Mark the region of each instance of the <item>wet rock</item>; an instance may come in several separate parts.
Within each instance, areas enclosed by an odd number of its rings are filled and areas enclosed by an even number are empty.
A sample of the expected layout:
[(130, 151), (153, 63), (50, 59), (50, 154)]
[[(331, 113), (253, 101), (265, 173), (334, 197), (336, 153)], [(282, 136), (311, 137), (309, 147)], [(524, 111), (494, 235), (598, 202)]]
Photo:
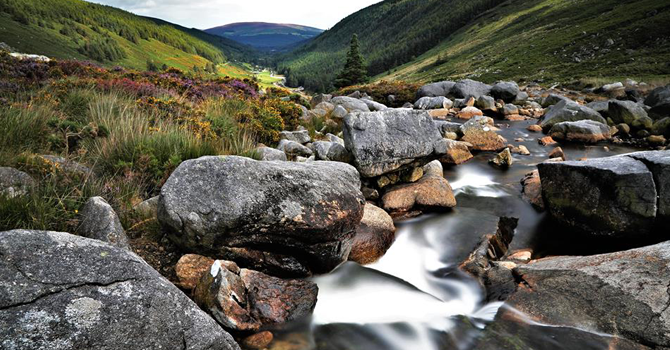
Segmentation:
[(521, 185), (523, 186), (522, 194), (523, 192), (523, 198), (529, 203), (536, 209), (540, 210), (544, 210), (544, 201), (542, 198), (542, 183), (540, 180), (540, 174), (537, 170), (533, 170), (525, 175), (521, 181)]
[(562, 101), (546, 110), (541, 124), (542, 127), (545, 132), (549, 131), (554, 125), (563, 122), (571, 122), (583, 120), (592, 120), (603, 124), (607, 124), (606, 120), (599, 114), (590, 108), (583, 106), (571, 101)]
[(566, 156), (562, 148), (560, 147), (556, 147), (549, 153), (549, 157), (550, 159), (559, 158), (564, 161), (567, 160)]
[(527, 127), (527, 131), (528, 130), (532, 132), (540, 132), (542, 131), (542, 127), (539, 125), (531, 125)]
[(501, 168), (507, 168), (511, 167), (514, 161), (511, 153), (509, 148), (505, 148), (502, 152), (498, 154), (493, 158), (489, 160), (489, 163)]
[(657, 221), (670, 223), (670, 151), (657, 151), (639, 152), (628, 154), (627, 156), (634, 159), (643, 162), (650, 171), (652, 173), (658, 198), (657, 201)]
[(636, 129), (650, 129), (653, 122), (648, 116), (646, 111), (637, 103), (630, 101), (623, 101), (613, 100), (609, 101), (608, 110), (609, 116), (615, 124), (623, 123), (627, 124)]
[(0, 196), (7, 196), (9, 199), (26, 195), (31, 188), (35, 185), (35, 182), (29, 174), (10, 167), (0, 167)]
[(451, 90), (451, 93), (457, 98), (466, 98), (473, 97), (476, 99), (483, 95), (489, 95), (492, 87), (489, 85), (469, 79), (465, 79), (460, 81), (455, 84)]
[(439, 161), (445, 164), (458, 165), (464, 163), (468, 161), (474, 157), (470, 151), (472, 145), (466, 142), (455, 141), (453, 140), (447, 140), (447, 149), (446, 154)]
[(363, 177), (374, 177), (406, 168), (421, 166), (445, 154), (446, 150), (446, 143), (432, 118), (426, 112), (402, 109), (391, 109), (380, 112), (350, 114), (345, 118), (343, 129), (346, 148), (352, 155), (353, 162)]
[(215, 349), (239, 350), (235, 341), (185, 295), (135, 254), (100, 241), (57, 232), (15, 230), (0, 233), (0, 276), (4, 283), (0, 296), (0, 336), (3, 348), (16, 349)]
[(341, 106), (349, 112), (370, 112), (370, 110), (366, 103), (358, 99), (350, 97), (344, 96), (340, 96), (332, 98), (331, 103), (337, 106)]
[(500, 151), (506, 147), (506, 140), (500, 136), (487, 124), (483, 124), (484, 119), (473, 118), (461, 126), (461, 132), (464, 136), (460, 140), (472, 144), (472, 149), (480, 151)]
[(281, 131), (280, 134), (280, 140), (284, 140), (293, 141), (304, 145), (308, 143), (312, 140), (311, 139), (307, 130), (299, 130), (297, 131)]
[(583, 257), (557, 257), (538, 260), (525, 265), (520, 265), (517, 270), (522, 282), (516, 292), (506, 301), (509, 305), (543, 323), (559, 325), (577, 325), (581, 328), (587, 328), (595, 332), (618, 335), (654, 347), (670, 347), (670, 311), (667, 306), (670, 302), (668, 287), (670, 280), (670, 241), (655, 245), (621, 252)]
[(398, 185), (389, 189), (382, 197), (382, 202), (383, 208), (394, 216), (399, 216), (412, 210), (431, 211), (439, 211), (454, 207), (456, 206), (456, 200), (454, 196), (453, 191), (449, 183), (443, 176), (432, 173), (430, 174), (425, 174), (423, 178), (415, 183)]
[(273, 334), (268, 331), (263, 331), (247, 337), (242, 340), (241, 344), (244, 348), (254, 350), (261, 350), (267, 348), (273, 340)]
[(101, 197), (91, 197), (85, 204), (81, 211), (80, 218), (80, 223), (76, 233), (82, 236), (99, 240), (106, 242), (123, 249), (130, 249), (128, 238), (116, 213), (110, 205)]
[(302, 276), (330, 271), (346, 259), (356, 226), (362, 217), (364, 201), (358, 173), (350, 165), (338, 162), (263, 162), (241, 157), (227, 156), (223, 157), (204, 157), (183, 162), (172, 174), (161, 190), (158, 218), (170, 237), (178, 246), (190, 252), (221, 257), (268, 273), (289, 276)]
[(549, 134), (553, 139), (573, 142), (592, 143), (608, 140), (611, 138), (610, 129), (607, 125), (591, 120), (580, 120), (582, 121), (570, 122), (562, 122), (554, 125), (549, 132)]
[(661, 135), (650, 135), (652, 136), (648, 136), (646, 140), (652, 146), (661, 146), (665, 145), (666, 141), (665, 137)]
[(433, 83), (422, 86), (417, 93), (417, 98), (426, 97), (431, 97), (446, 96), (450, 95), (452, 89), (456, 82), (448, 81), (441, 82)]
[(281, 140), (278, 145), (277, 149), (283, 151), (287, 157), (291, 157), (294, 158), (299, 156), (304, 157), (308, 157), (313, 154), (312, 150), (305, 146), (297, 142), (293, 141), (285, 140)]
[(392, 217), (387, 212), (380, 208), (368, 203), (365, 206), (363, 218), (357, 227), (352, 249), (348, 259), (356, 262), (360, 264), (369, 264), (375, 262), (385, 254), (392, 244), (395, 238), (395, 228)]
[(175, 271), (181, 287), (188, 290), (193, 290), (196, 286), (204, 274), (209, 271), (214, 261), (214, 259), (195, 254), (186, 254), (181, 257), (175, 266)]
[(460, 119), (468, 120), (474, 117), (479, 116), (483, 116), (483, 112), (475, 107), (471, 107), (469, 106), (464, 108), (459, 111), (457, 117)]
[(531, 154), (527, 147), (523, 145), (520, 145), (516, 147), (508, 147), (512, 153), (516, 154), (525, 155), (529, 155)]
[(284, 151), (268, 147), (258, 147), (255, 151), (259, 159), (263, 161), (287, 161), (287, 156)]
[(429, 109), (446, 109), (451, 108), (454, 102), (445, 97), (442, 96), (438, 97), (423, 97), (416, 101), (414, 105), (414, 109), (420, 109), (424, 110)]
[(552, 106), (564, 101), (567, 102), (573, 102), (572, 100), (564, 96), (556, 94), (549, 94), (549, 95), (545, 97), (542, 101), (541, 105), (544, 109), (545, 108)]
[(493, 86), (490, 92), (491, 96), (492, 96), (496, 99), (502, 100), (507, 103), (512, 103), (520, 92), (519, 88), (516, 82), (499, 82)]
[[(574, 162), (546, 163), (538, 164), (546, 207), (553, 217), (564, 223), (593, 235), (626, 236), (637, 236), (651, 233), (657, 214), (657, 200), (658, 192), (652, 172), (642, 161), (635, 159), (642, 157), (649, 158), (653, 157), (657, 163), (670, 163), (670, 150), (647, 155), (635, 154)], [(664, 179), (667, 175), (667, 167), (658, 167), (656, 176)]]
[(548, 136), (538, 139), (538, 143), (543, 146), (547, 146), (556, 145), (557, 143), (551, 136)]

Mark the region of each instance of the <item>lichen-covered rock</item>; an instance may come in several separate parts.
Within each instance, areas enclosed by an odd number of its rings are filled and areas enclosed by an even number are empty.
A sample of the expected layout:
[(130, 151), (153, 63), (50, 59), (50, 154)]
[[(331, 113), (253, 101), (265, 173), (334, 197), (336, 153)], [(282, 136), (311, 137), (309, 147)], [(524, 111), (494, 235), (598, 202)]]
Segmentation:
[(670, 346), (670, 291), (668, 287), (670, 283), (670, 241), (659, 244), (621, 252), (583, 257), (556, 257), (537, 260), (525, 265), (518, 266), (517, 271), (521, 283), (517, 291), (507, 300), (507, 304), (542, 323), (554, 325), (572, 325), (599, 333), (614, 334), (656, 348)]
[(436, 124), (427, 112), (402, 109), (390, 109), (382, 112), (360, 113), (352, 113), (345, 118), (343, 129), (346, 148), (351, 154), (355, 165), (363, 177), (374, 177), (399, 170), (406, 167), (417, 167), (438, 158), (446, 152), (446, 142), (440, 133)]
[(0, 233), (0, 278), (3, 282), (0, 292), (0, 346), (4, 349), (52, 349), (56, 350), (77, 349), (207, 349), (240, 350), (232, 337), (185, 295), (135, 254), (100, 241), (57, 232), (15, 230)]
[(360, 264), (369, 264), (374, 262), (383, 256), (393, 243), (395, 236), (395, 228), (393, 220), (387, 212), (377, 206), (367, 203), (364, 209), (364, 216), (356, 230), (356, 234), (351, 252), (348, 260), (357, 262)]
[(580, 105), (575, 102), (564, 100), (556, 104), (545, 110), (545, 113), (541, 123), (542, 128), (546, 132), (550, 130), (554, 125), (563, 122), (571, 122), (583, 120), (592, 120), (603, 124), (607, 124), (606, 120), (598, 113), (588, 107)]
[(443, 96), (437, 97), (422, 97), (414, 103), (414, 109), (420, 109), (424, 110), (429, 109), (447, 109), (453, 107), (453, 102), (447, 98)]
[(570, 122), (563, 122), (555, 124), (548, 133), (554, 140), (563, 140), (572, 142), (595, 143), (611, 139), (610, 129), (607, 125), (591, 120), (580, 120), (582, 121)]
[(350, 165), (338, 162), (263, 162), (236, 156), (204, 157), (183, 162), (173, 173), (162, 188), (159, 203), (159, 221), (168, 230), (170, 238), (187, 251), (232, 260), (241, 265), (272, 274), (299, 276), (328, 272), (346, 260), (357, 225), (363, 215), (364, 202), (358, 172)]
[(313, 311), (317, 298), (318, 288), (314, 282), (303, 280), (287, 280), (270, 276), (260, 272), (246, 269), (241, 269), (233, 262), (217, 260), (211, 266), (210, 270), (202, 276), (195, 289), (194, 296), (197, 303), (208, 312), (226, 329), (238, 331), (257, 331), (262, 327), (277, 326), (306, 317)]
[(440, 162), (447, 164), (454, 165), (458, 165), (466, 162), (473, 158), (473, 156), (469, 149), (473, 146), (466, 142), (457, 141), (451, 140), (447, 140), (447, 151), (444, 156), (440, 158)]
[[(632, 236), (651, 233), (657, 216), (658, 191), (652, 172), (641, 160), (635, 160), (643, 155), (629, 155), (579, 161), (555, 162), (538, 164), (545, 204), (550, 214), (560, 221), (593, 235)], [(670, 150), (663, 153), (644, 155), (645, 158), (655, 157), (656, 161), (670, 163)], [(666, 167), (657, 176), (664, 178), (668, 176)]]
[(486, 124), (484, 119), (474, 118), (460, 126), (461, 132), (463, 135), (461, 141), (469, 143), (472, 145), (472, 149), (480, 151), (500, 151), (506, 147), (506, 140), (495, 132), (490, 125)]
[(101, 197), (92, 197), (86, 203), (82, 209), (80, 216), (80, 224), (77, 229), (77, 233), (82, 236), (100, 240), (121, 248), (130, 249), (128, 238), (116, 213), (110, 205)]
[(287, 156), (285, 151), (276, 149), (268, 147), (258, 147), (255, 151), (257, 155), (259, 160), (266, 161), (287, 161)]
[(26, 195), (31, 188), (35, 185), (35, 182), (29, 174), (10, 167), (0, 167), (0, 196), (6, 196), (9, 198), (13, 198)]

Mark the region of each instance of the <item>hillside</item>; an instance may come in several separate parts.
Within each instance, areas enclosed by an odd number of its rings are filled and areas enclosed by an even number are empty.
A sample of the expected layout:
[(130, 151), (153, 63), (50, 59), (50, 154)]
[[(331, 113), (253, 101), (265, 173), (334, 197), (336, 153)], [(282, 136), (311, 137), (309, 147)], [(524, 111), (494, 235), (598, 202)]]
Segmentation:
[(229, 24), (205, 30), (207, 33), (231, 39), (240, 43), (264, 50), (282, 50), (292, 47), (297, 44), (313, 38), (321, 34), (323, 30), (311, 27), (293, 24), (285, 24), (258, 22), (244, 22)]
[(67, 59), (93, 60), (108, 66), (117, 65), (139, 69), (147, 69), (149, 61), (158, 67), (165, 65), (189, 71), (195, 67), (202, 68), (231, 60), (242, 60), (251, 56), (252, 49), (231, 40), (208, 34), (198, 30), (186, 28), (156, 19), (138, 16), (116, 8), (75, 0), (0, 0), (0, 40), (21, 52), (41, 54), (56, 58)]
[[(377, 79), (404, 80), (422, 82), (467, 76), (486, 81), (501, 79), (538, 79), (564, 81), (575, 78), (659, 76), (670, 74), (670, 44), (668, 38), (670, 31), (670, 5), (667, 1), (639, 0), (622, 2), (615, 0), (587, 0), (565, 1), (553, 0), (475, 1), (451, 0), (448, 5), (442, 1), (388, 0), (360, 11), (346, 18), (309, 44), (290, 53), (277, 63), (278, 69), (286, 75), (288, 83), (319, 91), (330, 90), (334, 75), (341, 69), (350, 36), (354, 33), (359, 33), (362, 51), (369, 65), (369, 73)], [(380, 23), (371, 30), (370, 23)]]
[(386, 0), (359, 11), (347, 17), (308, 44), (284, 56), (277, 59), (277, 69), (287, 77), (287, 83), (294, 86), (300, 85), (311, 90), (322, 91), (331, 89), (334, 76), (342, 69), (347, 48), (353, 34), (358, 33), (362, 52), (367, 60), (370, 75), (375, 75), (412, 60), (433, 47), (481, 13), (503, 2), (502, 0)]
[(437, 46), (410, 63), (400, 66), (391, 73), (378, 75), (377, 79), (402, 80), (417, 82), (437, 81), (452, 78), (469, 77), (489, 82), (501, 79), (524, 80), (538, 80), (548, 83), (569, 81), (575, 79), (603, 80), (629, 78), (655, 80), (670, 76), (670, 3), (666, 1), (644, 0), (631, 1), (597, 0), (562, 1), (558, 0), (523, 0), (508, 2), (484, 13), (472, 23), (458, 31)]

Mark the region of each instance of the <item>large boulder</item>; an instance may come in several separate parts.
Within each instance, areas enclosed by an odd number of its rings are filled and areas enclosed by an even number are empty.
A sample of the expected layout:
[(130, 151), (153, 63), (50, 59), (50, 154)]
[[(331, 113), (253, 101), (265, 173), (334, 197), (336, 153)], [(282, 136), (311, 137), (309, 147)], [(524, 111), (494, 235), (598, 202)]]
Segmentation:
[(121, 248), (130, 249), (129, 242), (118, 216), (111, 206), (101, 197), (91, 197), (85, 204), (81, 211), (80, 218), (80, 224), (77, 230), (78, 234), (86, 237), (100, 240)]
[(356, 234), (351, 252), (348, 259), (362, 264), (369, 264), (374, 262), (383, 256), (392, 244), (395, 238), (395, 227), (392, 219), (386, 211), (372, 204), (366, 203), (364, 210), (364, 215), (356, 230)]
[(452, 89), (456, 82), (448, 81), (441, 81), (443, 82), (438, 82), (425, 85), (420, 88), (417, 93), (417, 98), (426, 97), (434, 97), (443, 96), (445, 97), (450, 95)]
[(666, 117), (670, 117), (670, 85), (667, 86), (656, 88), (648, 95), (644, 102), (647, 106), (651, 107), (649, 113), (657, 119)]
[(564, 101), (567, 102), (573, 102), (572, 100), (567, 97), (561, 95), (555, 94), (549, 94), (549, 95), (543, 98), (542, 101), (541, 105), (544, 109), (557, 104)]
[(185, 295), (135, 254), (100, 241), (58, 232), (15, 230), (0, 233), (0, 278), (3, 282), (0, 291), (0, 346), (4, 349), (51, 349), (58, 350), (73, 349), (203, 349), (240, 350), (232, 337)]
[(575, 102), (564, 100), (546, 109), (541, 124), (541, 126), (545, 132), (549, 131), (554, 125), (563, 122), (571, 122), (583, 120), (592, 120), (603, 124), (607, 124), (606, 120), (598, 113), (590, 108), (580, 105)]
[(194, 299), (203, 309), (207, 311), (225, 328), (234, 331), (257, 331), (262, 327), (274, 327), (307, 317), (313, 310), (317, 300), (318, 288), (314, 282), (296, 279), (288, 280), (270, 276), (260, 272), (246, 269), (240, 269), (234, 262), (217, 260), (211, 265), (210, 270), (203, 274), (194, 291)]
[(638, 104), (632, 101), (625, 101), (611, 100), (608, 105), (608, 113), (614, 124), (624, 123), (630, 126), (633, 126), (640, 123), (638, 122), (645, 119), (648, 121), (642, 122), (647, 129), (652, 128), (650, 124), (654, 122), (648, 117), (647, 112)]
[(352, 155), (354, 163), (363, 177), (374, 177), (399, 170), (405, 167), (416, 167), (438, 158), (446, 152), (446, 141), (442, 137), (436, 124), (427, 112), (404, 109), (393, 109), (380, 112), (362, 113), (351, 113), (344, 120), (343, 131), (346, 148)]
[(363, 216), (364, 200), (358, 173), (351, 165), (338, 162), (316, 162), (304, 163), (282, 162), (262, 162), (242, 157), (230, 156), (222, 157), (214, 156), (185, 161), (173, 173), (162, 188), (159, 203), (159, 220), (168, 232), (171, 239), (187, 251), (235, 261), (241, 265), (272, 274), (288, 276), (301, 276), (328, 272), (347, 259), (357, 224)]
[(511, 103), (515, 101), (517, 96), (521, 92), (516, 82), (499, 82), (494, 85), (491, 89), (490, 93), (493, 98), (502, 100), (507, 103)]
[(0, 196), (6, 196), (10, 198), (26, 195), (31, 188), (35, 185), (35, 182), (29, 174), (10, 167), (0, 167)]
[(341, 106), (349, 112), (370, 112), (368, 105), (363, 101), (355, 98), (344, 96), (334, 97), (331, 101), (335, 106)]
[(598, 333), (614, 334), (656, 348), (670, 348), (670, 289), (670, 241), (655, 245), (621, 252), (584, 257), (556, 257), (543, 259), (519, 266), (516, 270), (520, 284), (518, 290), (507, 300), (507, 304), (541, 323), (553, 325), (572, 325)]
[(570, 122), (563, 122), (555, 124), (547, 134), (556, 140), (563, 140), (573, 142), (592, 143), (596, 143), (600, 141), (608, 140), (611, 138), (610, 129), (608, 126), (602, 123), (590, 120), (580, 120), (582, 121)]
[(506, 147), (506, 140), (495, 132), (492, 127), (485, 118), (479, 118), (475, 117), (462, 125), (460, 128), (462, 136), (461, 141), (466, 142), (472, 145), (472, 149), (479, 151), (500, 151)]
[(649, 234), (654, 232), (654, 225), (662, 225), (667, 218), (664, 214), (659, 214), (659, 205), (667, 205), (668, 189), (666, 180), (670, 175), (670, 151), (656, 151), (647, 153), (635, 153), (623, 156), (617, 156), (577, 162), (547, 162), (538, 164), (545, 204), (552, 216), (562, 222), (593, 235), (630, 236)]
[(442, 96), (437, 97), (423, 97), (416, 101), (414, 105), (414, 109), (420, 109), (424, 110), (429, 109), (445, 109), (453, 107), (453, 102), (447, 98)]
[(457, 98), (466, 98), (473, 97), (476, 99), (483, 95), (488, 95), (491, 91), (491, 86), (483, 83), (469, 79), (465, 79), (460, 81), (455, 84), (451, 90), (451, 93)]

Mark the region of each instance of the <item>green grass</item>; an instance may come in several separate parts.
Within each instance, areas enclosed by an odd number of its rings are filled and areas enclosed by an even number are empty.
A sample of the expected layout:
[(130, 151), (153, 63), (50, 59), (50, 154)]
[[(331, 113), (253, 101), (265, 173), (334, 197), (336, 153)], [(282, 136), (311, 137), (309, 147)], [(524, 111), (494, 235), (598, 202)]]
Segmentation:
[[(581, 0), (568, 2), (557, 0), (523, 0), (507, 2), (482, 14), (479, 18), (447, 38), (437, 46), (411, 62), (378, 76), (374, 80), (402, 80), (414, 82), (427, 82), (468, 77), (488, 82), (504, 79), (512, 79), (522, 81), (540, 80), (548, 84), (578, 80), (597, 82), (611, 82), (631, 78), (643, 81), (666, 82), (670, 76), (670, 7), (665, 1), (643, 0), (623, 2), (615, 0)], [(608, 39), (613, 39), (614, 45), (608, 45)]]
[(284, 78), (283, 76), (279, 75), (275, 75), (273, 76), (271, 72), (268, 70), (264, 70), (259, 73), (255, 74), (256, 79), (257, 79), (260, 86), (264, 89), (276, 86), (275, 84), (283, 80)]

